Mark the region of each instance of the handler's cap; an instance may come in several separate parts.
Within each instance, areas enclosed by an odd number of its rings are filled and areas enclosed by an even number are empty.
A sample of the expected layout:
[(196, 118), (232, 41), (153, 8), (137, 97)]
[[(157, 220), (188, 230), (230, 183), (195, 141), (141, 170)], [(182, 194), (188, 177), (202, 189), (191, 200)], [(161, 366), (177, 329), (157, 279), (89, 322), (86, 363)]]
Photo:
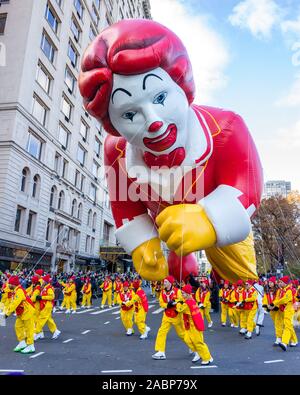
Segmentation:
[(39, 280), (38, 276), (34, 276), (31, 278), (31, 282), (34, 284), (36, 284), (40, 281)]
[(140, 286), (140, 281), (138, 280), (134, 280), (132, 283), (133, 288), (138, 289)]
[(166, 280), (170, 282), (172, 284), (174, 284), (175, 280), (175, 279), (172, 275), (168, 275), (164, 280)]
[(15, 285), (16, 286), (20, 285), (19, 277), (17, 276), (11, 276), (9, 279), (8, 283), (11, 285)]
[(192, 290), (193, 290), (191, 285), (189, 284), (185, 285), (183, 288), (182, 286), (182, 291), (188, 294), (192, 294)]
[(51, 280), (51, 276), (50, 275), (46, 275), (42, 277), (42, 280), (47, 283), (49, 283)]
[(268, 282), (273, 282), (275, 284), (277, 280), (275, 276), (271, 276), (268, 280)]
[(243, 281), (242, 280), (238, 280), (236, 283), (237, 286), (243, 286)]
[(129, 287), (129, 285), (128, 281), (126, 281), (123, 283), (123, 287)]
[(290, 280), (289, 276), (284, 276), (280, 278), (280, 281), (284, 282), (285, 284), (289, 284)]
[(39, 269), (34, 272), (39, 276), (43, 276), (44, 274), (44, 273), (43, 269)]
[(226, 285), (230, 285), (230, 284), (229, 280), (225, 280), (224, 282), (224, 286), (226, 283)]

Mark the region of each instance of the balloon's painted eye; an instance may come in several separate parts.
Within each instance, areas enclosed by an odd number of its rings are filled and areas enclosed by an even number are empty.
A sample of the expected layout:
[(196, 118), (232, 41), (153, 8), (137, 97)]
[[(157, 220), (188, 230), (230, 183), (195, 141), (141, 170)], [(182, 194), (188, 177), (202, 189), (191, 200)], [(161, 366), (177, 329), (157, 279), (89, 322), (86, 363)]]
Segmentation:
[(136, 112), (132, 111), (127, 111), (129, 112), (125, 112), (122, 116), (122, 118), (131, 120), (132, 122), (133, 120), (133, 119), (136, 114)]
[(159, 94), (155, 96), (153, 103), (156, 104), (160, 104), (164, 105), (165, 99), (166, 101), (167, 93), (168, 92), (163, 92), (159, 93)]

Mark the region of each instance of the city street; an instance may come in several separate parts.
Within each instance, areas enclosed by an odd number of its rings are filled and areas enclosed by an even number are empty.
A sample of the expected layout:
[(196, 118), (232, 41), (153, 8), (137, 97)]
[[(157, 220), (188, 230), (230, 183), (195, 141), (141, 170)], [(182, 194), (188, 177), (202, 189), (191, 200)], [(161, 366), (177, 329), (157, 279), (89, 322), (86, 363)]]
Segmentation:
[(70, 315), (60, 312), (54, 313), (54, 318), (62, 334), (57, 340), (52, 340), (49, 331), (45, 330), (45, 339), (36, 342), (36, 353), (31, 355), (23, 355), (12, 351), (17, 343), (13, 329), (14, 317), (9, 318), (7, 326), (0, 328), (1, 343), (0, 348), (0, 374), (4, 375), (11, 371), (19, 371), (26, 375), (77, 375), (99, 375), (103, 374), (120, 375), (200, 375), (264, 375), (299, 374), (300, 370), (300, 347), (290, 349), (286, 352), (272, 346), (274, 338), (270, 316), (265, 316), (265, 325), (259, 338), (254, 335), (253, 340), (246, 340), (238, 334), (238, 330), (228, 327), (224, 328), (220, 326), (219, 314), (211, 313), (214, 323), (213, 328), (205, 330), (205, 339), (214, 358), (213, 364), (208, 367), (201, 367), (200, 362), (193, 364), (187, 348), (177, 337), (173, 329), (169, 334), (166, 353), (167, 360), (159, 361), (153, 360), (151, 356), (154, 352), (155, 337), (161, 321), (162, 313), (157, 302), (150, 298), (150, 309), (148, 315), (147, 324), (152, 328), (148, 340), (140, 340), (137, 331), (133, 337), (127, 337), (121, 322), (118, 307), (101, 310), (99, 300), (90, 311), (79, 309), (77, 314)]

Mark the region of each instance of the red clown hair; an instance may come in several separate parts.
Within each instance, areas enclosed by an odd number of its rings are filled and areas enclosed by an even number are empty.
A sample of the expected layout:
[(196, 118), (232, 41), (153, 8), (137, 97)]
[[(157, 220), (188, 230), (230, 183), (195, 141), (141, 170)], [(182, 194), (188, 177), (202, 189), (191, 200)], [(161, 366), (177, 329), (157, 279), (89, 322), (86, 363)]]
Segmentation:
[(108, 112), (109, 101), (111, 96), (113, 83), (113, 74), (128, 75), (142, 74), (159, 67), (165, 70), (170, 76), (185, 92), (189, 104), (193, 103), (195, 88), (191, 64), (186, 50), (180, 39), (170, 30), (158, 23), (151, 20), (141, 19), (133, 19), (120, 21), (104, 30), (90, 45), (87, 49), (82, 60), (81, 71), (79, 78), (79, 87), (84, 103), (85, 109), (100, 122), (108, 133), (116, 136), (120, 136), (119, 132), (114, 128), (110, 120)]

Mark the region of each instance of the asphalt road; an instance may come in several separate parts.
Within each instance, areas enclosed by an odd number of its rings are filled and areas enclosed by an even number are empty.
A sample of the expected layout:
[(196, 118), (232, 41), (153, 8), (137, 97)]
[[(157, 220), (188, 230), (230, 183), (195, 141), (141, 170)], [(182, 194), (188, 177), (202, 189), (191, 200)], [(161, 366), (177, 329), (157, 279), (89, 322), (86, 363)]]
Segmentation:
[(50, 332), (45, 330), (45, 339), (35, 342), (36, 353), (31, 355), (23, 355), (12, 351), (17, 343), (13, 329), (14, 317), (9, 317), (6, 327), (0, 327), (0, 375), (7, 374), (7, 371), (19, 371), (27, 375), (103, 375), (171, 375), (267, 375), (300, 374), (300, 347), (291, 348), (286, 352), (272, 346), (274, 338), (270, 315), (266, 315), (261, 335), (250, 340), (246, 340), (238, 333), (238, 329), (233, 329), (229, 327), (221, 327), (219, 314), (212, 313), (214, 324), (212, 328), (205, 331), (205, 339), (214, 358), (213, 364), (208, 367), (201, 367), (200, 362), (193, 364), (187, 348), (177, 337), (174, 329), (169, 333), (166, 354), (168, 359), (161, 361), (154, 360), (150, 357), (154, 352), (155, 337), (161, 321), (162, 315), (157, 302), (150, 298), (150, 308), (147, 319), (147, 323), (151, 328), (148, 340), (140, 340), (137, 329), (134, 336), (126, 337), (124, 329), (120, 320), (119, 308), (115, 308), (100, 310), (98, 301), (90, 311), (79, 309), (77, 314), (69, 315), (59, 312), (53, 315), (58, 327), (63, 332), (57, 340), (52, 340)]

